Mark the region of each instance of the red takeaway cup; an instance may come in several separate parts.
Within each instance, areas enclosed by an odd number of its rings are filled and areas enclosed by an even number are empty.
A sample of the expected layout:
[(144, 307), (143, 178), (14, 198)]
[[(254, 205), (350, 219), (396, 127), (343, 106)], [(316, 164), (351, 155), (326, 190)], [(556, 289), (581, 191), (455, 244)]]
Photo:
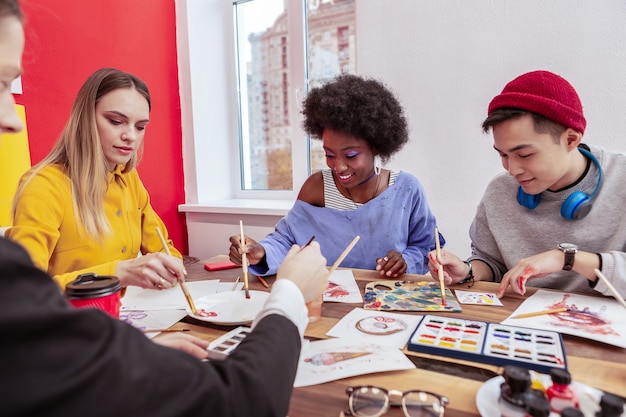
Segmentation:
[(82, 308), (86, 307), (99, 309), (106, 312), (113, 317), (119, 319), (121, 300), (121, 284), (118, 278), (114, 276), (102, 276), (92, 273), (80, 274), (75, 280), (66, 285), (65, 292), (66, 297), (72, 305), (78, 308)]

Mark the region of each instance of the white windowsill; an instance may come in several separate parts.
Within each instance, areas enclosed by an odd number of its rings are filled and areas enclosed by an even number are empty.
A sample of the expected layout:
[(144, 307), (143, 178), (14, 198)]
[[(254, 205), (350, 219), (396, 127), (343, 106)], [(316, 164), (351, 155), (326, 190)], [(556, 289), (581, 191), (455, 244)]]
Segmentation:
[(288, 200), (274, 200), (230, 199), (228, 200), (213, 201), (195, 204), (182, 204), (178, 206), (179, 212), (192, 213), (232, 214), (255, 215), (285, 216), (292, 207), (295, 202)]

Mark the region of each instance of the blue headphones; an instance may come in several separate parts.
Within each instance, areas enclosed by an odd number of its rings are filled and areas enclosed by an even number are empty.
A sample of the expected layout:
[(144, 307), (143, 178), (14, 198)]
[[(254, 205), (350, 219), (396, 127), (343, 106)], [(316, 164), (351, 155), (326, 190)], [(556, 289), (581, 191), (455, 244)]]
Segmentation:
[[(578, 150), (595, 164), (599, 172), (598, 182), (594, 190), (590, 196), (581, 191), (577, 191), (573, 193), (562, 203), (560, 211), (562, 217), (567, 220), (576, 220), (584, 218), (588, 214), (592, 207), (592, 200), (597, 193), (601, 185), (602, 177), (602, 169), (597, 159), (592, 153), (587, 150), (579, 147)], [(540, 200), (540, 194), (533, 195), (525, 193), (519, 185), (517, 196), (519, 204), (529, 209), (536, 208)]]

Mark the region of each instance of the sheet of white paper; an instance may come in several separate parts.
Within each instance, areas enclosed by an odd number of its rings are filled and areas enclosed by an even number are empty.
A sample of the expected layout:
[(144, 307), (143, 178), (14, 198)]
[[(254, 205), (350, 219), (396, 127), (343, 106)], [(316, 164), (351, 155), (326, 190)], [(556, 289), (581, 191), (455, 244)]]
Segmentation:
[(334, 326), (328, 331), (327, 335), (338, 337), (347, 338), (356, 343), (372, 343), (399, 348), (403, 348), (407, 343), (413, 331), (414, 331), (422, 317), (421, 315), (393, 313), (389, 312), (366, 310), (360, 308), (356, 308), (347, 314)]
[[(535, 294), (527, 298), (502, 324), (512, 325), (554, 331), (578, 336), (621, 347), (626, 349), (626, 315), (623, 307), (614, 298), (588, 296), (542, 290), (538, 290)], [(558, 308), (568, 308), (569, 311), (556, 314), (549, 314), (517, 319), (511, 318), (519, 314), (543, 311)]]
[(330, 302), (357, 303), (362, 303), (363, 301), (362, 295), (351, 270), (335, 270), (329, 278), (329, 286), (324, 295), (324, 302)]
[(308, 386), (353, 376), (379, 372), (412, 369), (416, 367), (399, 349), (367, 343), (361, 343), (345, 338), (337, 338), (315, 341), (304, 344), (300, 357), (294, 387)]
[[(121, 301), (122, 305), (121, 310), (156, 310), (185, 309), (187, 304), (184, 294), (179, 285), (175, 287), (166, 290), (146, 289), (133, 286), (127, 287), (126, 293)], [(216, 293), (219, 285), (219, 280), (205, 280), (201, 281), (186, 282), (187, 287), (191, 296), (194, 300), (203, 296)]]
[[(152, 329), (164, 329), (168, 328), (179, 321), (186, 316), (187, 313), (183, 310), (130, 310), (120, 312), (120, 320), (126, 322), (143, 331), (148, 331)], [(159, 332), (146, 332), (146, 336), (150, 338), (156, 336)]]

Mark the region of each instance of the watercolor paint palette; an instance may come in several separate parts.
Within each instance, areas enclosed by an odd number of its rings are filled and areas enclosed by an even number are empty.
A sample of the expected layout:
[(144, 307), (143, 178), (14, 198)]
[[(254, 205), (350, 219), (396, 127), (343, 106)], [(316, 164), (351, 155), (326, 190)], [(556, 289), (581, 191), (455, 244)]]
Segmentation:
[(209, 359), (218, 360), (223, 360), (240, 344), (251, 331), (251, 327), (240, 326), (212, 341), (207, 348)]
[(566, 355), (561, 334), (557, 332), (541, 330), (470, 320), (455, 319), (425, 314), (408, 341), (408, 350), (502, 366), (510, 364), (548, 374), (551, 368), (567, 369)]
[(387, 311), (438, 311), (461, 312), (462, 309), (450, 289), (444, 289), (446, 296), (446, 305), (442, 304), (442, 295), (440, 286), (438, 282), (428, 281), (392, 281), (386, 280), (367, 283), (364, 295), (364, 309), (370, 310)]

